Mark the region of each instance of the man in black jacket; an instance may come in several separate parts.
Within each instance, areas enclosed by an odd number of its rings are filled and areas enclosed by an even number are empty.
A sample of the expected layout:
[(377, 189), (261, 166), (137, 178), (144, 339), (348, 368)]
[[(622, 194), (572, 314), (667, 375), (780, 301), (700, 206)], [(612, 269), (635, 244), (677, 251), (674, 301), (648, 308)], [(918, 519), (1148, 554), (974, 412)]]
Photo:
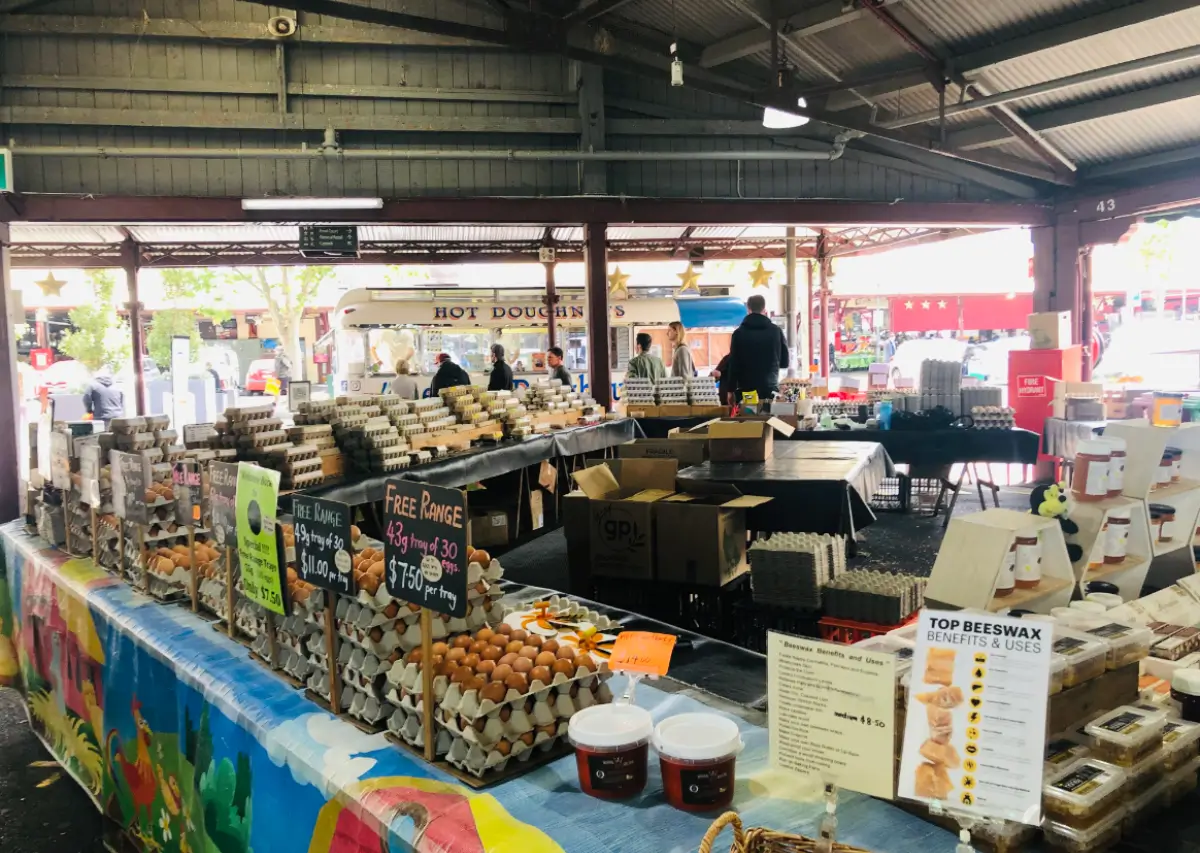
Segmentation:
[(756, 391), (761, 402), (770, 402), (778, 388), (780, 369), (788, 364), (788, 351), (785, 337), (782, 330), (765, 314), (765, 298), (756, 293), (747, 300), (747, 308), (749, 312), (731, 338), (730, 362), (728, 371), (733, 377), (734, 386), (739, 394), (749, 391)]
[(440, 353), (436, 358), (438, 367), (431, 382), (430, 395), (436, 397), (442, 389), (460, 386), (468, 386), (472, 383), (469, 374), (461, 367), (453, 362), (449, 353)]
[(109, 420), (124, 416), (124, 399), (123, 392), (114, 385), (112, 376), (106, 369), (102, 369), (93, 379), (83, 396), (83, 401), (86, 412), (92, 415), (94, 421), (101, 422), (106, 425)]
[(489, 377), (488, 391), (494, 391), (501, 390), (512, 391), (514, 387), (512, 367), (505, 360), (505, 351), (503, 345), (496, 343), (491, 346), (491, 354), (494, 367)]

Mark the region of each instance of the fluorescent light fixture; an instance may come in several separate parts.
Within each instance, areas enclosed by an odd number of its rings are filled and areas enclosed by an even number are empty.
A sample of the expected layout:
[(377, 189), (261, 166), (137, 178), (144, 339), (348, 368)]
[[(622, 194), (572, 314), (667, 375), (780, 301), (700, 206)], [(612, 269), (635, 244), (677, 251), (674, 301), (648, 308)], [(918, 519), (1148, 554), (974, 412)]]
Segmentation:
[(383, 207), (383, 198), (354, 197), (350, 198), (324, 197), (270, 197), (272, 198), (243, 199), (241, 203), (242, 209), (247, 211), (312, 210), (377, 210)]
[[(771, 129), (789, 129), (796, 128), (806, 125), (810, 120), (807, 116), (770, 107), (764, 108), (762, 123), (764, 127)], [(798, 107), (803, 108), (807, 107), (806, 100), (802, 97), (797, 100)]]

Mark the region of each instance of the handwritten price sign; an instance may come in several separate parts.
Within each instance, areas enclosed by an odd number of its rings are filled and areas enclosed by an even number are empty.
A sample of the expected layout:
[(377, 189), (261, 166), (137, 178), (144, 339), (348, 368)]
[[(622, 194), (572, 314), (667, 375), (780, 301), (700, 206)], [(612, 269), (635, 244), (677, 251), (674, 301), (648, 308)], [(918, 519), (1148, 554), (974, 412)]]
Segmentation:
[(674, 635), (635, 631), (625, 631), (618, 635), (613, 647), (609, 662), (610, 668), (614, 671), (636, 672), (656, 676), (665, 676), (668, 672), (672, 653), (677, 641)]
[(465, 492), (395, 479), (387, 481), (384, 503), (385, 587), (392, 596), (453, 617), (465, 617), (467, 604), (467, 509)]
[(300, 578), (315, 585), (345, 595), (353, 595), (352, 558), (349, 550), (351, 519), (350, 507), (345, 504), (329, 500), (295, 495), (293, 499), (293, 515), (297, 560), (297, 571)]

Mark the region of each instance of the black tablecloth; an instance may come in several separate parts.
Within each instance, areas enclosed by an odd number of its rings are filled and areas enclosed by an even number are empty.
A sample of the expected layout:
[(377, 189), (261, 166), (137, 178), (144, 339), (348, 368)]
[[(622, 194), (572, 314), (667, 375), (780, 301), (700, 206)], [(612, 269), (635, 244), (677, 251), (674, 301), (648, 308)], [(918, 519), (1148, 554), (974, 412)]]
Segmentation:
[[(944, 465), (967, 462), (1036, 464), (1039, 438), (1036, 433), (1022, 429), (1005, 430), (955, 429), (928, 431), (864, 430), (797, 430), (790, 439), (796, 441), (876, 442), (882, 444), (892, 461), (897, 464)], [(664, 438), (672, 428), (689, 429), (711, 418), (675, 417), (671, 418), (642, 418), (637, 421), (647, 438)]]
[[(678, 640), (671, 657), (670, 679), (693, 686), (732, 702), (758, 709), (765, 709), (767, 700), (767, 677), (765, 656), (727, 643), (701, 636), (638, 614), (582, 599), (572, 594), (574, 599), (618, 622), (623, 630), (637, 630), (678, 635)], [(506, 606), (519, 606), (560, 593), (545, 589), (503, 581)]]
[(1047, 418), (1044, 423), (1042, 451), (1048, 455), (1072, 460), (1076, 453), (1076, 448), (1079, 441), (1094, 438), (1096, 429), (1101, 429), (1106, 425), (1106, 421), (1082, 421), (1074, 422), (1056, 418)]
[(797, 531), (849, 535), (874, 521), (875, 517), (868, 503), (884, 477), (894, 474), (892, 461), (880, 443), (825, 441), (775, 441), (773, 456), (764, 462), (744, 463), (702, 463), (679, 471), (678, 478), (685, 488), (688, 482), (713, 481), (733, 483), (745, 494), (772, 496), (775, 500), (749, 511), (747, 522), (750, 529), (762, 531)]
[(359, 505), (383, 499), (387, 480), (397, 478), (439, 486), (457, 487), (509, 473), (555, 458), (602, 450), (629, 441), (636, 436), (637, 427), (631, 419), (621, 419), (584, 427), (574, 427), (520, 440), (506, 440), (496, 445), (476, 447), (471, 450), (400, 471), (349, 480), (304, 491), (303, 494), (330, 499), (353, 505)]

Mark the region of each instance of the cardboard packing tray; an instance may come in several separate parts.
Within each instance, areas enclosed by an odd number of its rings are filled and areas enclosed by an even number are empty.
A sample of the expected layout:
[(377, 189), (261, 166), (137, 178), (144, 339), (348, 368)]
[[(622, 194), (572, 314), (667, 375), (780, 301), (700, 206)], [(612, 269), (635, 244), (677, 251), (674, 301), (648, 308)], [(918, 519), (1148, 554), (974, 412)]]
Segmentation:
[(712, 462), (755, 462), (764, 461), (773, 455), (774, 434), (778, 433), (786, 438), (794, 433), (796, 429), (777, 417), (763, 418), (715, 419), (698, 425), (684, 432), (671, 431), (667, 438), (677, 440), (707, 440), (709, 457)]
[(664, 498), (656, 505), (656, 542), (657, 558), (656, 577), (663, 581), (711, 586), (723, 586), (748, 571), (746, 510), (771, 501), (769, 496), (743, 495), (732, 483), (689, 483), (689, 491)]
[(579, 535), (572, 536), (571, 524), (580, 525), (586, 515), (588, 545), (592, 572), (596, 575), (637, 579), (653, 579), (655, 572), (654, 514), (659, 502), (674, 493), (678, 462), (673, 459), (634, 459), (626, 458), (593, 465), (571, 475), (586, 501), (586, 513), (578, 502), (563, 513), (569, 542), (580, 539)]

